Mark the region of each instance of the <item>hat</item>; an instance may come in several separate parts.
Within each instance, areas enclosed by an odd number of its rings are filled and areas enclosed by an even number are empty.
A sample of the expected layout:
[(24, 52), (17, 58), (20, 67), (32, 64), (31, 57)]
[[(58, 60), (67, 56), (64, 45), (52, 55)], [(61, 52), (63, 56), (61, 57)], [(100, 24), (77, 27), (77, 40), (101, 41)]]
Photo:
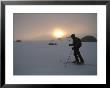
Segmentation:
[(75, 34), (72, 34), (71, 36), (72, 38), (75, 37)]

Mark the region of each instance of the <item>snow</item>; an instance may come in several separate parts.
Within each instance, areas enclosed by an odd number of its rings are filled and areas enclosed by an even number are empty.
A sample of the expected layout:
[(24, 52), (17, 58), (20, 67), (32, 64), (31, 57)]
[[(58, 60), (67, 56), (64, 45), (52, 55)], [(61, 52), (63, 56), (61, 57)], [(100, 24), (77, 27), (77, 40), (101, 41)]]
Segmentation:
[(95, 42), (83, 42), (82, 47), (80, 49), (82, 55), (84, 59), (86, 64), (84, 65), (77, 65), (72, 63), (64, 64), (64, 62), (66, 62), (70, 54), (71, 58), (70, 61), (74, 60), (74, 56), (72, 56), (71, 46), (70, 48), (68, 45), (70, 42), (71, 41), (63, 40), (58, 40), (55, 42), (59, 45), (48, 45), (49, 41), (45, 41), (27, 42), (14, 42), (14, 54), (13, 52), (14, 58), (14, 66), (14, 75), (97, 75), (97, 43)]

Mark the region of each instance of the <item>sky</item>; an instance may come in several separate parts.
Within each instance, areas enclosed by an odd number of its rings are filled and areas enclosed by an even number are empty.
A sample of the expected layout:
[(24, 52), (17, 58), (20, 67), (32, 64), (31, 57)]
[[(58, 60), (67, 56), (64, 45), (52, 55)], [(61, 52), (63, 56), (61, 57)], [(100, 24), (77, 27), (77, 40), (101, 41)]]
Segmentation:
[(87, 35), (91, 35), (97, 37), (97, 14), (95, 13), (15, 13), (14, 12), (13, 19), (14, 40), (19, 40), (17, 39), (29, 41), (32, 40), (33, 41), (42, 40), (51, 40), (55, 38), (55, 36), (53, 36), (55, 32), (56, 31), (60, 31), (64, 34), (63, 37), (67, 36), (66, 37), (71, 35), (72, 34), (77, 34), (75, 35), (81, 38)]

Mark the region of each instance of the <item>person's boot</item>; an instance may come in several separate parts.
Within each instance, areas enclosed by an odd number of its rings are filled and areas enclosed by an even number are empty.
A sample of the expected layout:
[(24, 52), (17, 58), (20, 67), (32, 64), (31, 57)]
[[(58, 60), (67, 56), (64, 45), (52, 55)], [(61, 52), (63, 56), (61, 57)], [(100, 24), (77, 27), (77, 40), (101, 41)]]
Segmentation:
[(79, 62), (75, 60), (76, 61), (71, 62), (74, 63)]
[(76, 54), (75, 58), (76, 60), (71, 63), (77, 63), (75, 64), (79, 63), (78, 56)]
[(84, 61), (79, 62), (82, 64), (84, 64)]
[(74, 61), (71, 63), (80, 64), (80, 62), (75, 60), (76, 61)]
[(80, 59), (80, 64), (84, 64), (84, 61), (81, 55), (81, 54), (78, 55)]

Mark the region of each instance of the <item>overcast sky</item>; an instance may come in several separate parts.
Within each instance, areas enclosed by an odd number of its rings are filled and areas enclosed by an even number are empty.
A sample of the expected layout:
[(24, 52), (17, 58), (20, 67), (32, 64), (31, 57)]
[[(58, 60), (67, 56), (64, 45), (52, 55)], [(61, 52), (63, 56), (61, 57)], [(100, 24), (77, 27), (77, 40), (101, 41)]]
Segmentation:
[(65, 32), (66, 36), (68, 36), (74, 33), (75, 33), (77, 37), (78, 36), (82, 37), (88, 35), (92, 35), (96, 37), (97, 35), (97, 14), (93, 13), (77, 13), (79, 14), (73, 13), (61, 13), (63, 14), (57, 13), (50, 14), (48, 13), (49, 14), (40, 13), (42, 14), (38, 13), (33, 14), (29, 13), (15, 13), (14, 16), (14, 30), (13, 28), (14, 32), (14, 40), (20, 39), (23, 40), (49, 40), (53, 38), (52, 35), (52, 34), (55, 29), (59, 29), (64, 32)]

